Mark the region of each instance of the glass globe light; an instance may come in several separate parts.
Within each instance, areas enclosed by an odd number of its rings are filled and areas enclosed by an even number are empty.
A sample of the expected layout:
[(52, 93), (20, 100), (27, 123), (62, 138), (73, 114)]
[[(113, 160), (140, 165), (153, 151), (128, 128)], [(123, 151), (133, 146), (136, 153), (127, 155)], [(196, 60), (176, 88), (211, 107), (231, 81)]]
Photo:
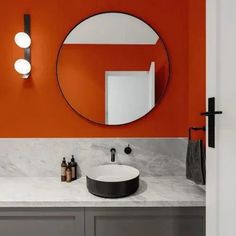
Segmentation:
[(19, 59), (15, 62), (14, 66), (15, 70), (20, 74), (25, 75), (29, 74), (31, 70), (31, 65), (27, 60), (23, 59)]
[(21, 48), (28, 48), (31, 44), (31, 39), (28, 34), (23, 32), (20, 32), (16, 34), (15, 37), (15, 43)]

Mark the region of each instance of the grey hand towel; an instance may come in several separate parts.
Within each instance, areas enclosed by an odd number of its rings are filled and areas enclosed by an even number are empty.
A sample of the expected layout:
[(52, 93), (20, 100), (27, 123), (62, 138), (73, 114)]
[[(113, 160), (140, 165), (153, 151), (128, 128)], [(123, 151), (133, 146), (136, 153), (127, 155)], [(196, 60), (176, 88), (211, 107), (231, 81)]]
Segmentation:
[(204, 146), (202, 140), (189, 140), (187, 153), (186, 162), (186, 175), (187, 179), (189, 179), (193, 181), (197, 184), (201, 184), (204, 185), (205, 183), (205, 172), (206, 174), (205, 165), (205, 153)]

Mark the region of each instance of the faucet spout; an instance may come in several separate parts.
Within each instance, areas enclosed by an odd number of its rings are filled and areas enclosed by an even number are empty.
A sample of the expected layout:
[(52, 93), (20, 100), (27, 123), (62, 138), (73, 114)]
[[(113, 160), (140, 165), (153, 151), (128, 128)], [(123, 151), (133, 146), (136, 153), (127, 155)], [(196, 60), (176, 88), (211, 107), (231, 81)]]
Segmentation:
[(115, 162), (115, 158), (116, 150), (115, 148), (111, 148), (110, 150), (111, 154), (111, 162)]

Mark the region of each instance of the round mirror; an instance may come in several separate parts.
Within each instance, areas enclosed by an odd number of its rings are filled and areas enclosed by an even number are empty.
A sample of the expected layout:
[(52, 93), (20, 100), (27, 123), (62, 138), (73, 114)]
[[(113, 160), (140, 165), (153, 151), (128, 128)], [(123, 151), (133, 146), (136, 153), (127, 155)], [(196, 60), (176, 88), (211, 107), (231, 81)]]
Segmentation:
[(166, 89), (169, 78), (169, 66), (168, 54), (163, 41), (153, 28), (143, 21), (135, 17), (128, 14), (112, 12), (113, 13), (102, 13), (88, 18), (77, 25), (69, 32), (60, 48), (57, 61), (57, 78), (62, 93), (68, 104), (72, 107), (74, 111), (93, 122), (109, 125), (119, 125), (129, 123), (142, 117), (151, 111), (160, 101)]

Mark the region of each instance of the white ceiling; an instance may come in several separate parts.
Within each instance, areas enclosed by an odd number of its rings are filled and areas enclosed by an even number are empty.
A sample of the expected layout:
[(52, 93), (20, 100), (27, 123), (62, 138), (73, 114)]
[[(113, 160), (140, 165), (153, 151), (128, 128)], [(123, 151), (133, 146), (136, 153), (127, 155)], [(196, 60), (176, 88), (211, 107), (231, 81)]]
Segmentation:
[(129, 44), (150, 45), (154, 45), (158, 41), (159, 37), (153, 29), (147, 24), (141, 20), (133, 16), (127, 14), (121, 13), (105, 13), (96, 15), (89, 18), (76, 26), (70, 33), (65, 40), (63, 44)]

